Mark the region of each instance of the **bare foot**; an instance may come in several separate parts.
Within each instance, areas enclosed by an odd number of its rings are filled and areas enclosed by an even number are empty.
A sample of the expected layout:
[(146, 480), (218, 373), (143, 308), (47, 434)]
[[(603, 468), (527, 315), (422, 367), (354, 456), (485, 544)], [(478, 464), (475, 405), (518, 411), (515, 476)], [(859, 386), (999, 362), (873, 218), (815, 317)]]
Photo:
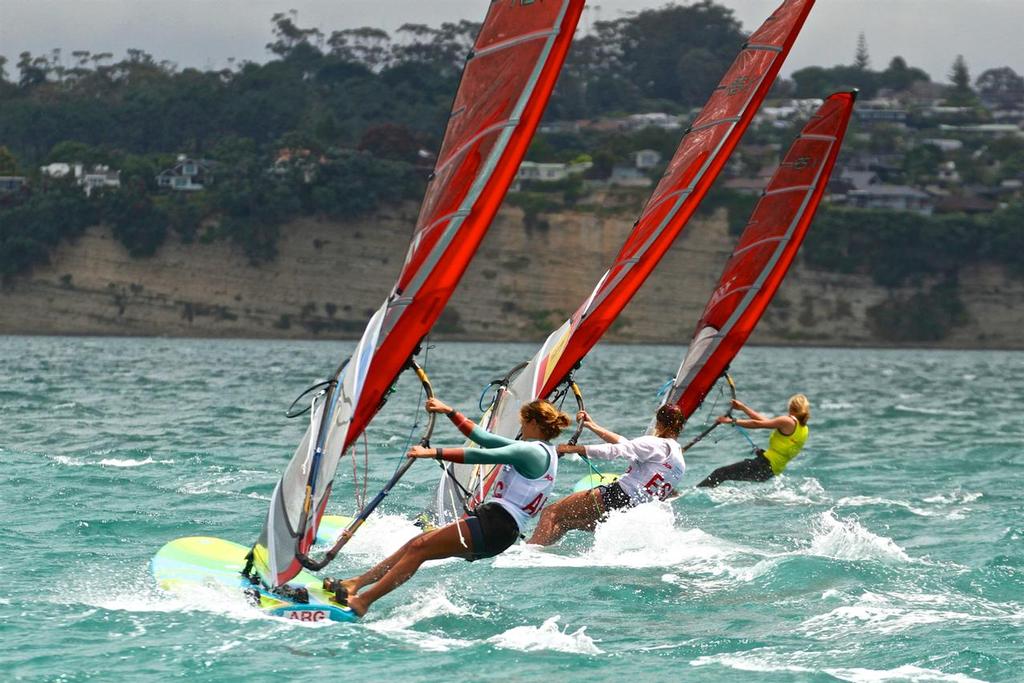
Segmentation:
[(361, 596), (354, 594), (350, 594), (348, 597), (348, 607), (359, 617), (363, 617), (367, 611), (369, 606)]

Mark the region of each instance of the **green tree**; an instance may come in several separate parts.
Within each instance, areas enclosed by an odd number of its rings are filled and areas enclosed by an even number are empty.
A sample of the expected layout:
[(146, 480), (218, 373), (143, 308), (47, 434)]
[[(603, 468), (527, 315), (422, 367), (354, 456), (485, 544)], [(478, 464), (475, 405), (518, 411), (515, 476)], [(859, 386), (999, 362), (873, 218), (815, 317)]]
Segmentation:
[(976, 82), (978, 93), (983, 100), (1001, 108), (1010, 109), (1024, 106), (1024, 77), (1019, 76), (1011, 67), (1001, 67), (984, 71), (978, 78)]
[(0, 175), (18, 175), (18, 163), (16, 158), (12, 152), (5, 146), (0, 146)]
[(947, 102), (954, 106), (973, 106), (976, 102), (976, 96), (971, 86), (971, 79), (966, 61), (962, 55), (957, 55), (950, 72), (949, 79), (952, 85), (947, 94)]
[(930, 82), (930, 76), (921, 69), (909, 67), (906, 61), (901, 56), (896, 56), (890, 62), (888, 68), (879, 75), (879, 86), (898, 91), (908, 91), (915, 82)]
[(151, 257), (166, 239), (168, 220), (166, 215), (153, 201), (152, 197), (141, 184), (131, 183), (114, 190), (104, 193), (103, 219), (111, 226), (114, 237), (122, 243), (133, 257)]
[(858, 36), (857, 46), (855, 56), (854, 64), (855, 68), (862, 70), (868, 70), (870, 67), (870, 59), (868, 50), (868, 46), (865, 33), (861, 32)]

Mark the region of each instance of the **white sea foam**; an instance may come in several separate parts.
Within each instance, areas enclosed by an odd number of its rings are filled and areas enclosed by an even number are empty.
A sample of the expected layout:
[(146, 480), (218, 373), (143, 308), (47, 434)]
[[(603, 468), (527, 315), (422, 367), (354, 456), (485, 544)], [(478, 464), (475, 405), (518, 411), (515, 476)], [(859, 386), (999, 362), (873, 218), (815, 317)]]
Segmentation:
[(174, 464), (175, 460), (156, 460), (150, 456), (142, 460), (127, 458), (129, 459), (104, 458), (97, 462), (91, 462), (78, 458), (74, 458), (67, 456), (58, 455), (50, 457), (53, 461), (62, 465), (77, 467), (86, 466), (97, 466), (108, 467), (129, 468), (155, 464)]
[(1016, 603), (996, 603), (977, 597), (954, 593), (946, 594), (866, 591), (855, 597), (840, 594), (839, 598), (849, 603), (825, 613), (804, 619), (797, 631), (817, 640), (834, 640), (848, 638), (851, 632), (867, 632), (885, 635), (893, 635), (921, 626), (953, 623), (998, 622), (1016, 626), (1024, 623), (1024, 608)]
[(855, 667), (816, 667), (817, 661), (840, 657), (844, 654), (840, 652), (817, 653), (811, 652), (786, 653), (773, 651), (770, 647), (742, 653), (730, 653), (702, 656), (690, 662), (691, 666), (706, 666), (715, 664), (740, 671), (766, 673), (822, 674), (853, 683), (899, 682), (914, 683), (985, 683), (963, 674), (949, 674), (908, 664), (885, 670), (878, 670)]
[(831, 401), (825, 400), (820, 405), (822, 410), (849, 410), (857, 407), (856, 404), (842, 401)]
[(78, 467), (86, 465), (87, 463), (80, 459), (57, 455), (59, 456), (50, 456), (53, 461), (59, 464), (74, 467)]
[(830, 668), (823, 671), (837, 678), (854, 683), (872, 683), (886, 681), (905, 681), (909, 683), (925, 683), (938, 682), (961, 683), (985, 683), (984, 681), (962, 674), (947, 674), (942, 672), (910, 665), (904, 665), (893, 669), (885, 670), (876, 670), (861, 668)]
[(371, 515), (360, 530), (345, 547), (345, 554), (361, 556), (360, 562), (376, 563), (388, 556), (414, 537), (422, 533), (422, 529), (406, 518), (398, 515)]
[(812, 528), (812, 537), (810, 545), (799, 553), (847, 561), (872, 560), (888, 563), (908, 563), (913, 562), (912, 558), (891, 539), (874, 534), (866, 529), (854, 518), (839, 518), (830, 510), (820, 514)]
[(922, 499), (925, 501), (923, 502), (948, 505), (961, 504), (966, 504), (982, 498), (983, 494), (979, 492), (965, 492), (959, 489), (956, 489), (945, 494), (939, 494)]
[(154, 464), (173, 464), (175, 460), (156, 460), (151, 457), (148, 457), (142, 460), (132, 459), (119, 459), (115, 458), (103, 459), (99, 461), (99, 465), (108, 467), (131, 468)]
[(775, 477), (770, 482), (763, 484), (729, 484), (714, 488), (703, 488), (697, 490), (704, 493), (713, 501), (721, 505), (745, 505), (755, 502), (765, 502), (786, 505), (818, 505), (828, 503), (828, 498), (823, 486), (814, 478)]
[(247, 603), (245, 597), (240, 591), (225, 586), (190, 584), (172, 592), (164, 592), (151, 585), (128, 585), (111, 590), (107, 587), (97, 590), (87, 590), (82, 593), (81, 603), (109, 611), (122, 611), (131, 613), (197, 611), (227, 614), (232, 617), (247, 620), (262, 616), (261, 612)]
[(494, 560), (494, 566), (502, 568), (539, 567), (591, 567), (596, 566), (638, 568), (669, 567), (681, 566), (692, 572), (718, 574), (726, 573), (731, 569), (725, 559), (750, 552), (745, 548), (714, 537), (697, 528), (682, 530), (675, 527), (675, 515), (670, 505), (662, 503), (651, 503), (614, 513), (596, 529), (592, 547), (580, 555), (568, 555), (536, 546), (523, 544), (514, 546)]
[(210, 648), (206, 652), (206, 654), (216, 654), (229, 651), (243, 644), (243, 641), (239, 640), (229, 640), (221, 644)]
[(898, 404), (894, 406), (895, 411), (931, 416), (966, 417), (973, 417), (976, 413), (969, 411), (963, 411), (946, 408), (930, 408), (919, 406), (910, 406), (902, 404)]
[(448, 598), (443, 586), (437, 586), (424, 592), (414, 601), (401, 605), (385, 618), (363, 622), (366, 628), (428, 651), (447, 651), (472, 645), (473, 641), (449, 638), (410, 629), (417, 623), (434, 617), (449, 615), (464, 617), (472, 614), (468, 608), (455, 604)]
[(764, 673), (780, 672), (795, 673), (812, 673), (816, 670), (798, 662), (798, 657), (779, 655), (766, 648), (761, 648), (742, 653), (727, 653), (702, 656), (690, 661), (690, 665), (696, 667), (714, 665), (719, 665), (740, 671)]
[(924, 498), (922, 502), (930, 505), (926, 507), (906, 501), (889, 499), (871, 496), (856, 496), (841, 498), (836, 505), (840, 507), (861, 507), (874, 506), (901, 507), (918, 516), (927, 517), (940, 517), (952, 520), (964, 519), (971, 509), (965, 506), (981, 497), (982, 493), (973, 493), (958, 491), (954, 491), (947, 494), (940, 494)]
[(916, 515), (926, 517), (942, 516), (945, 513), (938, 511), (930, 510), (915, 506), (909, 502), (898, 500), (892, 500), (878, 497), (868, 496), (853, 496), (842, 498), (835, 504), (840, 507), (866, 507), (870, 506), (899, 507), (903, 508)]
[(568, 625), (564, 630), (558, 627), (559, 615), (547, 619), (540, 627), (528, 626), (518, 626), (490, 638), (486, 641), (500, 648), (529, 652), (545, 650), (578, 654), (597, 655), (602, 653), (593, 639), (586, 635), (584, 626), (570, 633)]

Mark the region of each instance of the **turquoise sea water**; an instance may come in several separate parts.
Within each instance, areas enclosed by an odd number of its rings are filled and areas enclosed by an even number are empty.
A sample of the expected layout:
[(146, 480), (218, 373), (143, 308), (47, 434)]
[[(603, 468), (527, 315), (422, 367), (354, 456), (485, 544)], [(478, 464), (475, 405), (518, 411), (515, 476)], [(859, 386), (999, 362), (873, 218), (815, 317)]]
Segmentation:
[[(308, 626), (264, 617), (232, 594), (165, 595), (152, 586), (147, 561), (164, 542), (183, 535), (214, 535), (249, 544), (259, 530), (270, 493), (306, 423), (281, 418), (292, 397), (332, 368), (351, 344), (336, 343), (0, 337), (0, 680), (126, 680), (279, 681), (314, 675), (322, 680), (621, 680), (1024, 681), (1024, 426), (1018, 409), (1024, 398), (1024, 353), (750, 348), (733, 365), (742, 398), (764, 412), (781, 410), (790, 392), (805, 391), (814, 403), (809, 446), (782, 478), (770, 483), (688, 491), (671, 505), (650, 505), (613, 517), (593, 535), (572, 536), (546, 552), (518, 545), (495, 560), (428, 564), (402, 589), (381, 600), (361, 625)], [(602, 346), (578, 375), (595, 417), (618, 432), (638, 433), (656, 404), (655, 392), (678, 366), (679, 348)], [(364, 570), (416, 532), (408, 520), (427, 500), (438, 470), (433, 462), (419, 463), (331, 570), (339, 576)], [(440, 396), (471, 412), (482, 384), (532, 353), (532, 345), (445, 344), (431, 349), (427, 365)], [(412, 426), (418, 387), (406, 378), (367, 436), (370, 494), (392, 472)], [(688, 483), (748, 453), (738, 433), (688, 453)], [(349, 514), (355, 505), (351, 458), (341, 462), (331, 511)], [(587, 468), (579, 462), (563, 462), (557, 492), (566, 493)], [(456, 433), (445, 423), (434, 442), (456, 443)]]

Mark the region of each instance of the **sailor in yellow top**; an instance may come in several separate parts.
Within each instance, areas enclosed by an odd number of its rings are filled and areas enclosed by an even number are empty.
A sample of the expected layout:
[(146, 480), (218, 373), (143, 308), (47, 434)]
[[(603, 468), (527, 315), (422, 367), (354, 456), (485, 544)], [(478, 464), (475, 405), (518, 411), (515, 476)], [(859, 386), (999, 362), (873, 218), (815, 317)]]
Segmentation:
[(731, 423), (748, 429), (771, 429), (767, 450), (758, 449), (755, 457), (716, 469), (696, 486), (701, 487), (715, 487), (725, 481), (766, 481), (782, 473), (788, 463), (800, 453), (807, 439), (809, 430), (807, 425), (810, 415), (810, 406), (806, 395), (798, 394), (789, 399), (787, 414), (771, 418), (764, 416), (737, 400), (732, 401), (733, 407), (745, 413), (749, 419), (738, 419), (724, 415), (718, 418), (719, 423)]

